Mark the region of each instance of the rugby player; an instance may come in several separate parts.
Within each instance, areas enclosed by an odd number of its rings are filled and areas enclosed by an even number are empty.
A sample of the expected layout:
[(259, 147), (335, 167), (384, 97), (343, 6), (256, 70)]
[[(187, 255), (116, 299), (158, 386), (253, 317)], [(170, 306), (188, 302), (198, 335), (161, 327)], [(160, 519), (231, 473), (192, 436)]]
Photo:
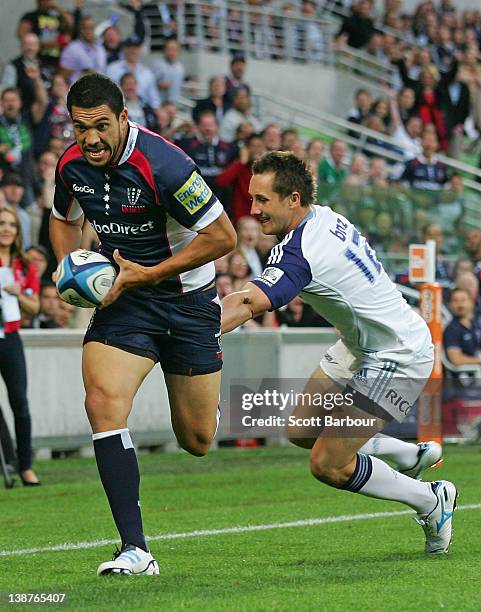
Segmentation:
[[(315, 182), (305, 163), (290, 153), (270, 152), (254, 163), (249, 192), (252, 198), (251, 214), (257, 217), (265, 234), (278, 236), (282, 239), (271, 251), (265, 270), (240, 291), (226, 296), (222, 301), (222, 332), (228, 332), (254, 317), (287, 304), (298, 294), (342, 333), (339, 341), (328, 350), (306, 387), (306, 393), (336, 393), (343, 387), (346, 401), (332, 413), (340, 424), (358, 419), (369, 425), (359, 429), (302, 427), (317, 410), (314, 406), (297, 406), (287, 435), (294, 444), (311, 450), (310, 463), (313, 477), (331, 486), (372, 497), (402, 502), (415, 509), (426, 536), (425, 553), (446, 553), (451, 540), (452, 520), (457, 494), (454, 484), (447, 481), (423, 482), (410, 476), (418, 476), (424, 467), (440, 458), (439, 445), (433, 443), (420, 446), (377, 435), (391, 420), (402, 421), (418, 397), (431, 373), (433, 362), (433, 347), (429, 331), (423, 319), (409, 307), (387, 275), (363, 236), (347, 219), (327, 207), (311, 206), (315, 199)], [(407, 474), (396, 471), (374, 454), (395, 458)]]
[(194, 456), (205, 456), (217, 428), (222, 355), (220, 344), (220, 305), (214, 282), (215, 273), (213, 261), (232, 250), (237, 242), (235, 232), (220, 203), (199, 174), (192, 160), (179, 149), (157, 135), (129, 122), (121, 91), (111, 80), (98, 74), (88, 74), (74, 83), (68, 94), (67, 105), (72, 118), (76, 141), (60, 158), (56, 170), (56, 188), (50, 228), (51, 241), (58, 261), (80, 246), (84, 214), (99, 235), (102, 253), (117, 266), (118, 275), (101, 308), (95, 312), (84, 339), (82, 371), (86, 394), (85, 406), (93, 433), (93, 443), (99, 472), (122, 543), (121, 549), (114, 559), (99, 566), (97, 574), (159, 574), (158, 565), (148, 549), (143, 533), (139, 497), (139, 469), (127, 422), (133, 399), (143, 380), (158, 361), (163, 369), (170, 402), (172, 426), (180, 445)]

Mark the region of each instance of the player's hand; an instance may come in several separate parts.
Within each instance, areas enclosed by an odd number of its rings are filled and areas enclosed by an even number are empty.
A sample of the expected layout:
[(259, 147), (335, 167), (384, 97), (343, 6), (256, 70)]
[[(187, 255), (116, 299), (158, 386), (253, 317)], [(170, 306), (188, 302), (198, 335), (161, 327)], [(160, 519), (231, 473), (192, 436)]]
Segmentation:
[(119, 268), (119, 272), (113, 285), (102, 302), (100, 309), (106, 308), (119, 298), (121, 294), (125, 291), (133, 288), (153, 284), (148, 272), (148, 268), (127, 260), (122, 257), (117, 248), (112, 255)]
[(17, 297), (20, 295), (20, 285), (17, 283), (3, 287), (4, 291), (11, 295), (13, 295)]

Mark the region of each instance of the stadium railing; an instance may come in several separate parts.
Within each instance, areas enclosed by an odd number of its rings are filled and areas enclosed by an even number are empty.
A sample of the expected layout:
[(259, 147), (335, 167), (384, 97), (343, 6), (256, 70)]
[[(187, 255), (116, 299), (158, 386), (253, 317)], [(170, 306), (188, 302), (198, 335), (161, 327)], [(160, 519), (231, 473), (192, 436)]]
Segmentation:
[[(253, 58), (324, 64), (355, 72), (359, 77), (372, 81), (393, 84), (394, 68), (364, 51), (345, 46), (341, 49), (337, 48), (334, 41), (337, 28), (330, 19), (303, 16), (298, 10), (288, 14), (282, 12), (281, 5), (261, 7), (253, 6), (239, 0), (228, 0), (219, 4), (196, 0), (187, 3), (179, 2), (170, 9), (176, 25), (175, 34), (185, 49), (244, 55)], [(153, 3), (145, 7), (143, 13), (150, 26), (152, 51), (161, 50), (165, 40), (164, 26), (157, 6)], [(308, 29), (316, 29), (316, 42), (310, 42)]]

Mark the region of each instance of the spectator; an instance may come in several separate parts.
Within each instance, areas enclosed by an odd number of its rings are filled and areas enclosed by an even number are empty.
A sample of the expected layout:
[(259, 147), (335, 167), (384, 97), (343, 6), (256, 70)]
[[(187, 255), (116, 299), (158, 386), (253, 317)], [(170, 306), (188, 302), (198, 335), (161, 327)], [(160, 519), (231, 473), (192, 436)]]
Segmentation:
[(447, 72), (450, 68), (454, 55), (455, 48), (452, 40), (450, 27), (442, 26), (438, 29), (437, 43), (431, 48), (431, 57), (438, 70), (441, 74)]
[[(50, 255), (48, 273), (53, 272), (56, 266), (56, 260), (53, 254), (49, 234), (49, 220), (53, 203), (55, 187), (55, 172), (57, 159), (53, 153), (47, 151), (41, 155), (37, 166), (38, 168), (39, 183), (37, 186), (36, 202), (40, 211), (40, 222), (36, 224), (32, 218), (32, 240), (47, 250)], [(27, 212), (34, 212), (29, 209)]]
[(242, 55), (234, 55), (230, 63), (230, 74), (226, 77), (225, 84), (226, 89), (225, 96), (225, 104), (227, 109), (233, 106), (235, 93), (240, 89), (246, 90), (250, 96), (251, 92), (251, 87), (245, 82), (244, 78), (246, 67), (245, 57)]
[(293, 327), (309, 327), (328, 326), (328, 323), (321, 317), (307, 304), (303, 301), (301, 297), (297, 296), (285, 307), (286, 308), (275, 311), (278, 323), (282, 326)]
[(388, 187), (387, 176), (387, 171), (385, 159), (380, 157), (372, 157), (370, 160), (368, 184), (374, 188), (381, 189), (385, 189)]
[[(416, 116), (415, 110), (415, 106), (416, 100), (415, 93), (413, 89), (409, 87), (403, 87), (399, 94), (397, 102), (398, 102), (398, 111), (401, 120), (405, 125), (412, 116)], [(391, 114), (392, 112), (392, 106), (391, 108)]]
[(264, 128), (262, 132), (262, 137), (266, 151), (267, 152), (281, 150), (281, 131), (279, 126), (275, 123), (268, 123)]
[(366, 45), (374, 32), (374, 21), (371, 14), (371, 5), (369, 0), (361, 0), (352, 6), (352, 12), (350, 16), (345, 18), (339, 31), (337, 36), (341, 44), (347, 43), (347, 45), (358, 49)]
[(452, 69), (446, 74), (446, 78), (441, 81), (437, 90), (438, 102), (443, 115), (448, 141), (448, 155), (456, 159), (460, 157), (463, 136), (464, 132), (464, 123), (469, 116), (471, 108), (470, 93), (467, 85), (459, 80), (459, 73), (456, 62), (456, 69)]
[(246, 257), (242, 251), (236, 248), (228, 257), (228, 272), (232, 280), (232, 288), (234, 292), (241, 290), (244, 286), (252, 277), (252, 272), (249, 267)]
[(315, 163), (316, 165), (320, 163), (324, 157), (325, 149), (325, 145), (324, 141), (319, 138), (313, 138), (307, 143), (306, 148), (306, 159), (311, 162)]
[(31, 424), (27, 395), (27, 374), (22, 341), (18, 333), (20, 326), (20, 310), (24, 310), (29, 316), (33, 316), (39, 311), (39, 284), (33, 264), (28, 261), (23, 252), (20, 223), (18, 217), (13, 209), (6, 207), (0, 211), (0, 265), (2, 269), (2, 311), (4, 322), (4, 338), (0, 340), (0, 372), (6, 386), (10, 405), (14, 415), (19, 471), (23, 484), (27, 486), (38, 485), (39, 481), (32, 469)]
[(18, 91), (14, 89), (7, 89), (2, 92), (1, 99), (1, 104), (3, 108), (3, 113), (0, 117), (0, 156), (4, 159), (9, 170), (17, 172), (21, 175), (25, 189), (25, 205), (29, 205), (33, 200), (34, 163), (33, 136), (32, 129), (43, 117), (47, 104), (47, 92), (40, 77), (39, 68), (31, 67), (28, 72), (35, 83), (36, 93), (36, 98), (30, 112), (23, 113), (21, 97)]
[(216, 279), (216, 283), (217, 293), (220, 299), (222, 299), (226, 296), (233, 292), (233, 288), (232, 279), (230, 275), (226, 273), (222, 273), (217, 275)]
[(258, 254), (256, 248), (261, 232), (259, 223), (256, 218), (249, 215), (240, 218), (237, 223), (236, 227), (238, 238), (237, 248), (243, 252), (247, 260), (249, 267), (252, 272), (253, 276), (257, 276), (261, 274), (263, 270), (263, 266)]
[(475, 318), (474, 311), (474, 304), (468, 290), (456, 288), (452, 290), (449, 301), (449, 307), (453, 315), (453, 318), (444, 331), (444, 336), (443, 341), (447, 356), (450, 362), (456, 366), (476, 364), (481, 364), (481, 357), (479, 353), (481, 346), (481, 329)]
[(300, 140), (298, 131), (294, 128), (288, 128), (283, 130), (281, 134), (281, 151), (292, 151)]
[(214, 113), (218, 124), (220, 124), (227, 109), (224, 96), (225, 94), (225, 77), (217, 76), (211, 78), (209, 81), (209, 97), (198, 101), (193, 110), (193, 119), (195, 123), (199, 122), (200, 114), (206, 111), (210, 111)]
[(466, 84), (469, 89), (471, 105), (471, 113), (475, 128), (478, 132), (481, 131), (481, 66), (479, 62), (479, 52), (476, 50), (468, 49), (464, 54), (463, 61), (460, 65), (458, 76), (459, 81)]
[(367, 160), (365, 156), (361, 153), (355, 153), (352, 157), (349, 173), (343, 181), (343, 185), (359, 187), (366, 185), (368, 180), (368, 171)]
[[(116, 24), (111, 24), (103, 31), (103, 45), (106, 52), (107, 64), (110, 64), (121, 59), (122, 59), (123, 49), (121, 33)], [(129, 0), (129, 4), (127, 8), (134, 14), (134, 25), (132, 35), (138, 38), (143, 43), (145, 36), (145, 26), (142, 14), (142, 0)]]
[(129, 73), (134, 74), (137, 82), (137, 93), (144, 103), (148, 105), (155, 110), (160, 107), (160, 99), (153, 71), (140, 61), (142, 42), (137, 36), (130, 36), (123, 42), (124, 59), (119, 60), (110, 64), (107, 68), (106, 73), (109, 78), (120, 84), (121, 79), (124, 74)]
[(17, 35), (20, 40), (28, 33), (33, 33), (38, 36), (40, 43), (40, 53), (42, 58), (50, 63), (55, 67), (58, 65), (60, 54), (60, 35), (62, 30), (67, 24), (71, 23), (71, 17), (65, 9), (57, 4), (56, 0), (37, 0), (37, 10), (26, 13), (22, 16), (18, 26)]
[(70, 115), (66, 105), (66, 99), (69, 87), (65, 77), (60, 74), (56, 74), (53, 78), (48, 105), (42, 119), (36, 128), (34, 136), (36, 158), (48, 149), (48, 141), (52, 138), (56, 138), (62, 141), (63, 151), (74, 142), (73, 127)]
[(230, 186), (233, 188), (232, 208), (232, 221), (235, 226), (238, 220), (242, 217), (250, 214), (250, 204), (251, 200), (248, 189), (252, 173), (251, 168), (254, 161), (260, 158), (265, 151), (264, 145), (261, 137), (256, 134), (252, 134), (248, 139), (245, 145), (240, 152), (240, 159), (229, 165), (216, 179), (216, 183), (219, 187), (224, 188)]
[(159, 128), (157, 116), (153, 108), (139, 97), (137, 90), (137, 79), (134, 73), (126, 72), (120, 79), (120, 86), (124, 96), (125, 101), (125, 105), (128, 111), (129, 119), (133, 122), (145, 127), (154, 132), (158, 132)]
[(49, 259), (49, 253), (43, 246), (39, 245), (32, 245), (25, 251), (28, 259), (34, 265), (38, 278), (41, 282), (45, 282), (47, 279)]
[(370, 113), (372, 104), (372, 97), (370, 93), (365, 89), (358, 89), (355, 94), (355, 105), (349, 112), (347, 117), (347, 121), (358, 124), (362, 124), (366, 120)]
[(301, 50), (304, 51), (307, 61), (322, 61), (323, 57), (324, 39), (323, 34), (318, 24), (313, 18), (315, 15), (315, 3), (309, 0), (304, 0), (302, 3), (302, 15), (305, 19), (300, 24), (300, 34)]
[[(453, 65), (450, 71), (444, 74), (438, 82), (439, 73), (434, 65), (429, 65), (423, 68), (421, 72), (419, 81), (409, 77), (404, 59), (398, 62), (400, 74), (405, 86), (412, 88), (415, 92), (416, 100), (416, 111), (419, 115), (425, 127), (428, 124), (434, 124), (439, 140), (440, 146), (443, 151), (447, 151), (448, 145), (446, 126), (440, 105), (440, 86), (450, 82), (453, 73)], [(457, 69), (456, 63), (454, 63), (454, 69)]]
[(466, 252), (470, 258), (474, 265), (474, 271), (477, 276), (481, 279), (481, 229), (476, 228), (472, 228), (467, 231), (465, 237), (464, 243), (464, 247)]
[(474, 312), (478, 323), (481, 323), (480, 319), (481, 311), (481, 297), (479, 292), (480, 284), (478, 277), (471, 271), (465, 271), (453, 276), (454, 280), (454, 285), (456, 288), (466, 290), (469, 294), (475, 308)]
[(22, 246), (29, 248), (31, 244), (31, 220), (29, 215), (25, 209), (20, 206), (24, 193), (24, 184), (20, 175), (12, 173), (5, 175), (5, 176), (1, 184), (1, 188), (4, 195), (6, 203), (11, 210), (14, 211), (19, 220), (22, 238)]
[(52, 329), (60, 327), (55, 321), (60, 301), (57, 293), (56, 286), (52, 281), (46, 281), (41, 284), (40, 291), (40, 310), (37, 316), (34, 317), (32, 321), (31, 327), (35, 329)]
[(329, 197), (341, 184), (348, 174), (344, 164), (347, 152), (347, 146), (345, 142), (339, 139), (335, 139), (331, 142), (330, 149), (330, 158), (326, 158), (321, 160), (318, 167), (319, 186), (318, 195), (318, 200), (322, 203), (325, 197)]
[(54, 315), (54, 321), (58, 328), (67, 329), (76, 327), (74, 320), (74, 317), (76, 309), (73, 305), (63, 301), (64, 300), (58, 300), (58, 306)]
[[(384, 98), (379, 98), (373, 102), (370, 114), (374, 116), (379, 117), (382, 121), (386, 130), (389, 130), (391, 123), (391, 119), (389, 101)], [(367, 117), (366, 123), (368, 119)]]
[(454, 172), (450, 177), (446, 192), (440, 194), (441, 198), (432, 209), (431, 213), (432, 221), (440, 223), (443, 228), (449, 232), (450, 236), (447, 242), (452, 244), (451, 250), (459, 250), (459, 237), (461, 233), (459, 225), (464, 212), (464, 188), (462, 176)]
[(402, 179), (413, 189), (432, 191), (438, 191), (444, 188), (448, 180), (446, 165), (435, 157), (438, 147), (438, 139), (434, 132), (425, 130), (422, 137), (422, 144), (423, 154), (415, 159), (411, 160), (406, 163)]
[(465, 272), (469, 272), (474, 273), (474, 265), (472, 261), (469, 257), (460, 257), (456, 262), (453, 269), (453, 273), (454, 285), (456, 285), (456, 278)]
[(55, 137), (51, 137), (48, 142), (47, 148), (47, 152), (51, 153), (55, 156), (57, 160), (60, 158), (64, 151), (64, 145), (63, 140)]
[(89, 16), (81, 17), (79, 32), (79, 38), (70, 42), (62, 52), (60, 58), (60, 63), (61, 73), (70, 83), (76, 81), (84, 71), (94, 71), (104, 74), (107, 66), (106, 53), (105, 48), (95, 40), (95, 22), (93, 18)]
[(254, 131), (258, 132), (261, 128), (261, 122), (252, 114), (251, 107), (251, 99), (249, 93), (246, 89), (238, 89), (234, 96), (233, 103), (233, 107), (227, 111), (220, 126), (220, 138), (226, 142), (234, 142), (237, 128), (243, 123), (247, 122), (252, 124)]
[(9, 88), (16, 88), (20, 93), (22, 100), (24, 111), (30, 111), (37, 97), (35, 81), (31, 77), (31, 67), (38, 68), (40, 72), (40, 76), (45, 86), (49, 87), (52, 76), (52, 65), (46, 62), (39, 56), (40, 46), (39, 39), (37, 35), (33, 33), (29, 33), (24, 35), (21, 40), (21, 55), (6, 65), (2, 79), (2, 89)]
[(315, 138), (307, 142), (305, 155), (306, 161), (309, 165), (312, 173), (316, 180), (316, 183), (318, 180), (318, 168), (321, 161), (324, 157), (325, 145), (321, 139)]
[[(391, 89), (390, 94), (390, 106), (393, 131), (391, 135), (402, 150), (405, 162), (411, 159), (419, 156), (422, 152), (421, 138), (422, 130), (422, 122), (420, 118), (416, 116), (410, 116), (404, 124), (402, 120), (397, 99), (395, 92)], [(408, 89), (405, 91), (413, 91)]]
[(229, 190), (220, 188), (216, 181), (217, 178), (222, 171), (237, 158), (239, 150), (236, 144), (225, 142), (219, 139), (219, 130), (215, 115), (211, 111), (206, 111), (200, 114), (196, 135), (179, 140), (177, 143), (194, 161), (199, 168), (207, 183), (216, 194), (228, 212), (230, 211), (230, 202), (231, 196)]
[(153, 70), (162, 102), (168, 101), (177, 104), (182, 92), (182, 87), (184, 79), (185, 71), (183, 64), (179, 59), (181, 48), (179, 42), (175, 39), (171, 39), (166, 41), (163, 52), (163, 56), (156, 61), (153, 66)]
[[(378, 115), (372, 114), (366, 121), (364, 125), (371, 130), (381, 135), (388, 136), (388, 131), (383, 120)], [(380, 138), (373, 136), (368, 136), (366, 140), (366, 145), (370, 145), (382, 150), (391, 151), (398, 148)], [(382, 153), (377, 152), (373, 152), (365, 146), (363, 153), (368, 157), (382, 155)]]

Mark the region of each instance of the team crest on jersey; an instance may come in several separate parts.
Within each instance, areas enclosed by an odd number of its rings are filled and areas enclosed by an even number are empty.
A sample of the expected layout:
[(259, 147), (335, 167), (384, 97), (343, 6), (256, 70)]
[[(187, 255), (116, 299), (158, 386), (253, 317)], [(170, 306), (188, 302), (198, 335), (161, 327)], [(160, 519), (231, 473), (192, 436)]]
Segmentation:
[(194, 171), (189, 178), (174, 194), (174, 196), (191, 215), (195, 214), (198, 210), (208, 203), (212, 195), (212, 191), (201, 176), (196, 172)]
[(138, 203), (141, 193), (141, 188), (128, 187), (127, 190), (128, 204), (122, 204), (121, 208), (122, 212), (127, 213), (140, 213), (144, 211), (146, 206)]
[(262, 273), (262, 274), (258, 276), (256, 280), (260, 281), (267, 285), (271, 287), (279, 281), (284, 274), (284, 271), (278, 268), (274, 267), (267, 267)]

